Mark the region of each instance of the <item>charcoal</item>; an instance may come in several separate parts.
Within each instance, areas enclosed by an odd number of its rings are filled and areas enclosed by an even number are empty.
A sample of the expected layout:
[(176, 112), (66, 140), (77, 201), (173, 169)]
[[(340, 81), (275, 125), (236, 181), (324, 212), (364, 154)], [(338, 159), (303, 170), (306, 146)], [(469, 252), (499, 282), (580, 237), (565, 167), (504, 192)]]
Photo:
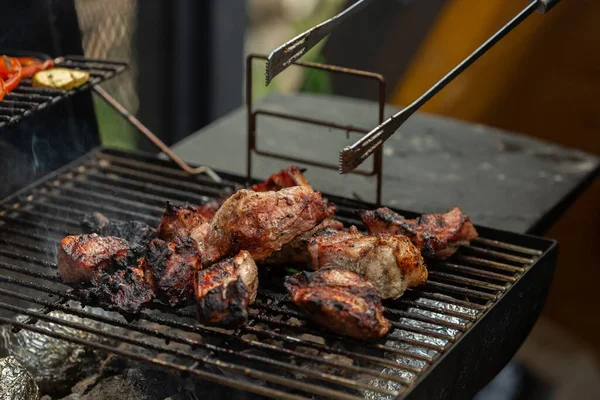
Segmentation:
[(26, 370), (24, 366), (13, 357), (0, 358), (0, 400), (37, 400), (39, 397), (39, 389), (32, 375)]
[(122, 374), (108, 377), (99, 381), (90, 389), (86, 393), (80, 394), (74, 393), (61, 400), (96, 400), (119, 399), (152, 400), (163, 400), (169, 398), (181, 400), (195, 399), (193, 392), (194, 387), (185, 381), (180, 375), (158, 367), (150, 367), (141, 365), (136, 367), (126, 369)]
[(137, 221), (111, 221), (101, 213), (96, 212), (83, 216), (81, 225), (85, 233), (95, 233), (102, 236), (113, 236), (122, 238), (132, 243), (144, 246), (157, 236), (156, 229), (143, 222)]

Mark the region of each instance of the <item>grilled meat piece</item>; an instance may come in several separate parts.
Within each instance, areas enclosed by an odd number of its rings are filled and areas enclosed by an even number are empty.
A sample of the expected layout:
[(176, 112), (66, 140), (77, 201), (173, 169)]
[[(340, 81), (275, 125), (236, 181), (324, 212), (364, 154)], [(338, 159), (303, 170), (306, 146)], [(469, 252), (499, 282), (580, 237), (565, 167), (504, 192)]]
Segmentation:
[(58, 273), (63, 281), (72, 283), (88, 281), (101, 272), (125, 268), (130, 265), (135, 265), (144, 252), (144, 247), (132, 244), (121, 238), (115, 237), (103, 237), (96, 234), (69, 235), (61, 240), (58, 251)]
[(277, 191), (284, 188), (296, 186), (305, 186), (310, 187), (310, 185), (302, 173), (302, 171), (293, 165), (272, 175), (263, 182), (252, 186), (252, 190), (258, 192), (273, 191)]
[(95, 212), (82, 217), (81, 225), (85, 233), (95, 233), (102, 236), (112, 236), (124, 239), (132, 243), (144, 246), (157, 236), (156, 229), (140, 221), (111, 221), (101, 213)]
[(353, 226), (346, 232), (339, 232), (329, 228), (322, 229), (309, 239), (308, 250), (311, 257), (313, 270), (332, 265), (336, 265), (351, 270), (373, 284), (382, 298), (399, 298), (407, 288), (424, 283), (427, 279), (428, 273), (420, 252), (406, 236), (382, 234), (375, 236), (364, 236)]
[(330, 211), (327, 205), (323, 200), (321, 194), (308, 187), (296, 186), (275, 191), (259, 192), (244, 189), (240, 190), (225, 201), (215, 215), (208, 228), (204, 239), (205, 253), (203, 260), (205, 266), (223, 257), (231, 256), (242, 250), (247, 250), (255, 261), (263, 260), (300, 235), (312, 229), (326, 218), (331, 217)]
[(154, 296), (154, 292), (151, 286), (146, 280), (144, 276), (144, 272), (141, 266), (144, 262), (142, 257), (138, 263), (120, 270), (109, 272), (105, 271), (94, 277), (83, 287), (77, 290), (78, 295), (83, 298), (88, 305), (96, 305), (104, 308), (121, 312), (128, 318), (139, 311), (144, 304), (152, 300)]
[(384, 310), (376, 289), (371, 283), (364, 280), (358, 275), (346, 269), (335, 266), (330, 266), (314, 272), (302, 272), (286, 278), (285, 285), (291, 297), (292, 302), (306, 313), (309, 318), (337, 333), (356, 338), (372, 338), (384, 336), (391, 327), (391, 323), (383, 315)]
[(171, 241), (178, 237), (183, 237), (190, 236), (192, 230), (207, 222), (206, 211), (198, 207), (178, 205), (171, 202), (167, 202), (166, 208), (162, 216), (157, 230), (159, 238), (165, 241)]
[(193, 301), (194, 284), (193, 286), (194, 275), (201, 267), (201, 259), (196, 242), (191, 237), (178, 237), (168, 243), (160, 239), (154, 239), (149, 243), (145, 259), (142, 265), (145, 277), (156, 294), (158, 298), (172, 306), (185, 305)]
[(326, 219), (314, 228), (299, 236), (289, 243), (285, 245), (279, 250), (263, 261), (264, 264), (271, 265), (311, 265), (311, 260), (310, 255), (307, 248), (309, 239), (318, 231), (321, 229), (329, 227), (334, 230), (341, 231), (344, 229), (343, 223), (332, 218)]
[(258, 287), (258, 272), (255, 262), (247, 251), (242, 251), (234, 257), (223, 260), (205, 269), (198, 271), (194, 283), (194, 288), (196, 300), (197, 317), (200, 323), (208, 325), (214, 325), (226, 328), (233, 328), (241, 326), (246, 323), (248, 316), (247, 306), (255, 301)]
[(400, 234), (409, 237), (415, 246), (420, 249), (425, 257), (443, 259), (447, 258), (456, 252), (460, 245), (469, 245), (470, 241), (479, 236), (469, 217), (457, 207), (444, 214), (427, 214), (415, 219), (407, 219), (386, 207), (370, 211), (361, 211), (361, 219), (366, 225), (370, 234), (386, 233), (393, 234)]

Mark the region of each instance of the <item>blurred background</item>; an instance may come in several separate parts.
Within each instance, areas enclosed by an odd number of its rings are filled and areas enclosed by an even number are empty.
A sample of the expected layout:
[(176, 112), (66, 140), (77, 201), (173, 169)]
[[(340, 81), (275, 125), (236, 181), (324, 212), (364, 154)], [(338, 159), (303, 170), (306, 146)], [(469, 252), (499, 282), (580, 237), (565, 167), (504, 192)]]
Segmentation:
[[(330, 17), (353, 2), (344, 0), (250, 0), (207, 1), (75, 0), (86, 57), (125, 59), (131, 63), (130, 71), (104, 85), (106, 89), (170, 146), (243, 104), (245, 54), (267, 53), (293, 36)], [(567, 0), (546, 16), (533, 16), (422, 108), (427, 112), (500, 128), (600, 155), (600, 115), (597, 98), (600, 88), (600, 33), (598, 29), (599, 1)], [(412, 101), (523, 8), (524, 0), (387, 0), (375, 2), (360, 18), (344, 26), (302, 58), (381, 73), (388, 83), (387, 103), (402, 106)], [(541, 389), (526, 398), (597, 398), (600, 394), (600, 346), (595, 283), (600, 276), (600, 264), (593, 250), (600, 244), (600, 182), (596, 181), (546, 235), (558, 240), (561, 246), (557, 272), (543, 316), (512, 364), (480, 398), (514, 398), (510, 383), (517, 369), (530, 375)], [(349, 83), (323, 72), (291, 68), (266, 88), (262, 68), (254, 68), (254, 96), (257, 100), (273, 91), (291, 93), (303, 91), (375, 99), (373, 88)], [(100, 101), (95, 103), (103, 144), (125, 148), (148, 148), (148, 144), (113, 110)]]

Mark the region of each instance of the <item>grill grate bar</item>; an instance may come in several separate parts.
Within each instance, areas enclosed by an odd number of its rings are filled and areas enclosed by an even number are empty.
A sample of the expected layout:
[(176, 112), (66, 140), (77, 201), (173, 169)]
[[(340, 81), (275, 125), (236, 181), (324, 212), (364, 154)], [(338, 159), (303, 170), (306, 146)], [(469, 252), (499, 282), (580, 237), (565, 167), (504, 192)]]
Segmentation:
[[(300, 331), (317, 336), (327, 337), (332, 340), (336, 340), (337, 336), (320, 327), (318, 331), (302, 326), (295, 325), (285, 321), (276, 320), (272, 318), (262, 315), (258, 315), (253, 317), (260, 321), (282, 326)], [(296, 318), (304, 321), (305, 319), (304, 315), (295, 311), (282, 308), (277, 306), (264, 304), (262, 301), (256, 301), (254, 305), (256, 307), (265, 310), (271, 310), (279, 313), (283, 313), (288, 316), (292, 316)], [(411, 331), (415, 330), (415, 333), (423, 333), (423, 331), (411, 326), (406, 327), (402, 326), (402, 328)], [(436, 332), (425, 331), (424, 334), (433, 337), (435, 337)], [(341, 355), (352, 357), (353, 352), (344, 351)], [(451, 339), (451, 337), (443, 336), (442, 339)], [(434, 350), (442, 350), (438, 347), (435, 347)], [(313, 341), (306, 344), (312, 346)], [(323, 350), (323, 348), (318, 348), (319, 350)], [(409, 357), (411, 355), (405, 355)]]
[(149, 205), (138, 201), (129, 200), (108, 194), (103, 193), (99, 193), (85, 189), (72, 187), (67, 187), (63, 185), (59, 187), (57, 186), (53, 186), (53, 189), (57, 189), (61, 191), (78, 195), (85, 195), (91, 198), (102, 200), (106, 200), (120, 204), (131, 206), (136, 208), (140, 208), (145, 209), (153, 213), (153, 215), (162, 215), (164, 210), (164, 206), (162, 207)]
[(87, 90), (95, 85), (116, 75), (122, 72), (126, 69), (127, 64), (122, 62), (107, 62), (103, 64), (91, 63), (88, 60), (72, 61), (72, 57), (68, 56), (60, 59), (54, 64), (58, 67), (67, 66), (89, 71), (90, 73), (90, 78), (88, 82), (81, 86), (72, 90), (67, 91), (32, 87), (32, 79), (22, 79), (17, 88), (6, 96), (0, 103), (0, 128), (17, 123), (21, 119), (60, 101), (72, 96), (76, 93)]
[(241, 381), (232, 380), (226, 377), (207, 372), (194, 369), (161, 360), (145, 356), (129, 351), (122, 350), (114, 347), (91, 341), (51, 331), (41, 328), (12, 320), (8, 318), (0, 317), (0, 321), (4, 324), (9, 325), (62, 340), (67, 341), (91, 348), (115, 354), (129, 359), (160, 366), (175, 370), (175, 371), (188, 373), (208, 381), (242, 390), (277, 399), (296, 400), (306, 400), (309, 398), (291, 394), (281, 391), (251, 384)]
[(129, 178), (163, 184), (163, 191), (166, 187), (170, 190), (172, 188), (182, 191), (192, 191), (196, 193), (211, 197), (217, 197), (223, 193), (221, 189), (213, 188), (201, 185), (193, 182), (177, 183), (171, 178), (152, 174), (123, 167), (119, 167), (111, 165), (102, 165), (102, 170), (118, 175), (122, 175)]
[(527, 265), (529, 265), (536, 261), (531, 258), (522, 257), (504, 253), (475, 246), (468, 246), (470, 247), (465, 247), (465, 249), (482, 254), (489, 256), (494, 257), (501, 259), (515, 262)]
[(173, 342), (189, 345), (191, 349), (202, 348), (210, 351), (238, 356), (250, 360), (257, 361), (274, 366), (284, 368), (294, 372), (333, 383), (340, 383), (356, 389), (368, 390), (390, 395), (396, 396), (400, 393), (381, 388), (377, 388), (372, 386), (340, 377), (320, 372), (256, 355), (236, 352), (229, 349), (166, 333), (113, 318), (86, 312), (72, 308), (56, 302), (51, 302), (39, 299), (34, 297), (8, 291), (0, 288), (0, 294), (14, 297), (22, 300), (41, 305), (50, 310), (59, 310), (63, 312), (83, 318), (93, 319), (100, 322), (113, 325), (117, 327), (124, 328), (147, 334), (151, 336)]
[(508, 282), (514, 282), (517, 278), (513, 276), (503, 275), (503, 274), (491, 272), (475, 268), (470, 267), (448, 262), (437, 262), (436, 266), (465, 273), (486, 278)]
[[(108, 352), (124, 352), (125, 357), (161, 365), (165, 364), (162, 360), (137, 354), (133, 350), (140, 347), (165, 354), (180, 351), (185, 359), (199, 358), (208, 362), (219, 363), (221, 358), (233, 375), (267, 374), (268, 386), (213, 374), (202, 367), (198, 370), (172, 363), (165, 366), (180, 371), (190, 371), (201, 379), (221, 379), (217, 383), (229, 386), (248, 385), (242, 389), (280, 398), (326, 397), (354, 399), (361, 390), (395, 397), (410, 389), (418, 377), (450, 349), (454, 344), (530, 266), (542, 254), (539, 250), (481, 237), (446, 261), (429, 264), (430, 280), (425, 286), (409, 290), (401, 299), (383, 301), (394, 327), (387, 336), (378, 340), (363, 341), (339, 336), (311, 322), (291, 304), (286, 293), (259, 288), (259, 300), (251, 307), (248, 325), (229, 331), (197, 324), (193, 309), (174, 309), (153, 301), (131, 321), (91, 314), (86, 310), (71, 310), (61, 303), (70, 300), (82, 302), (76, 291), (63, 285), (56, 272), (56, 247), (62, 236), (82, 232), (78, 219), (85, 213), (100, 211), (112, 220), (140, 220), (153, 224), (157, 223), (166, 201), (200, 204), (228, 194), (237, 188), (246, 187), (245, 179), (223, 173), (224, 182), (220, 184), (202, 176), (191, 177), (164, 161), (134, 154), (121, 155), (117, 150), (91, 154), (74, 163), (32, 188), (25, 189), (2, 205), (0, 214), (0, 270), (8, 273), (0, 275), (0, 296), (15, 296), (42, 308), (29, 314), (28, 323), (35, 324), (38, 315), (57, 309), (143, 335), (139, 338), (128, 337), (133, 351), (107, 347)], [(363, 229), (355, 210), (372, 206), (356, 200), (327, 196), (337, 207), (339, 219)], [(24, 88), (9, 101), (36, 103), (56, 94)], [(19, 322), (21, 329), (41, 329), (35, 325)], [(29, 298), (19, 287), (41, 293)], [(147, 347), (147, 340), (152, 338), (166, 341)], [(97, 349), (104, 344), (90, 342), (83, 345)], [(162, 328), (189, 332), (188, 337)], [(179, 350), (181, 345), (190, 346), (192, 352)], [(63, 339), (75, 342), (80, 339), (67, 336)], [(193, 353), (197, 347), (209, 353)], [(325, 370), (315, 369), (313, 365), (324, 365)], [(57, 295), (58, 301), (44, 299)], [(158, 324), (156, 330), (145, 323)], [(169, 343), (178, 343), (176, 351)]]
[[(210, 358), (206, 356), (199, 356), (181, 351), (159, 346), (149, 342), (132, 338), (122, 335), (100, 330), (95, 328), (54, 317), (35, 311), (25, 309), (5, 303), (0, 302), (0, 308), (42, 320), (61, 325), (74, 329), (89, 333), (94, 335), (140, 347), (146, 349), (151, 349), (160, 353), (170, 354), (175, 356), (192, 360), (206, 366), (211, 366), (226, 370), (228, 370), (233, 373), (281, 385), (311, 393), (336, 399), (353, 400), (357, 400), (362, 398), (331, 389), (282, 377), (269, 373)], [(22, 329), (28, 329), (28, 325)]]
[(480, 292), (475, 290), (465, 288), (452, 285), (451, 284), (428, 280), (424, 286), (425, 287), (440, 289), (444, 289), (451, 292), (461, 294), (475, 298), (486, 300), (496, 300), (497, 296), (492, 294)]
[[(315, 348), (319, 350), (338, 354), (355, 359), (356, 358), (377, 363), (381, 363), (390, 367), (403, 369), (414, 372), (419, 372), (420, 370), (407, 365), (389, 362), (386, 360), (373, 357), (369, 357), (339, 349), (331, 348), (309, 341), (294, 338), (293, 343)], [(63, 284), (58, 276), (40, 272), (31, 271), (23, 267), (0, 262), (0, 268), (42, 279)], [(6, 281), (6, 279), (11, 279), (10, 283), (18, 284), (42, 291), (61, 296), (61, 292), (40, 285), (30, 284), (24, 284), (24, 281), (0, 276), (0, 281)], [(193, 312), (185, 312), (185, 310), (178, 310), (175, 315), (194, 318)], [(75, 295), (76, 291), (71, 291), (69, 297), (70, 299), (79, 301), (79, 298)], [(354, 369), (353, 372), (357, 372), (369, 374), (368, 370), (360, 369)], [(332, 362), (331, 365), (340, 368), (344, 368), (343, 364)], [(215, 331), (205, 329), (201, 332), (205, 334), (209, 332), (215, 335)], [(371, 371), (370, 374), (376, 376), (380, 375), (380, 371)], [(253, 333), (257, 333), (256, 328), (249, 328)], [(148, 315), (142, 313), (144, 319), (148, 319)], [(399, 383), (407, 384), (407, 381), (403, 380)], [(296, 353), (295, 356), (304, 356), (300, 353)], [(406, 355), (415, 358), (411, 353)], [(338, 339), (334, 335), (330, 335), (334, 339)], [(322, 358), (317, 361), (323, 362)], [(250, 327), (240, 328), (245, 329)], [(318, 335), (324, 336), (319, 333)]]
[(67, 198), (56, 194), (48, 193), (40, 193), (37, 194), (46, 197), (51, 197), (57, 200), (85, 207), (84, 209), (75, 209), (71, 207), (66, 207), (39, 201), (34, 199), (32, 202), (39, 204), (42, 206), (59, 209), (66, 212), (74, 212), (82, 215), (86, 214), (86, 210), (101, 210), (107, 212), (112, 212), (121, 215), (127, 216), (126, 219), (141, 219), (146, 220), (143, 222), (148, 222), (158, 225), (160, 214), (150, 215), (139, 212), (130, 211), (114, 206), (82, 200), (71, 197)]
[(5, 234), (12, 235), (18, 235), (27, 238), (39, 241), (45, 242), (49, 242), (53, 244), (58, 244), (59, 239), (54, 239), (37, 234), (29, 232), (25, 232), (21, 230), (6, 226), (0, 225), (0, 232), (4, 232)]
[(500, 269), (506, 271), (515, 272), (519, 272), (521, 273), (525, 271), (525, 268), (495, 261), (484, 259), (478, 257), (463, 255), (458, 254), (457, 257), (459, 260), (474, 264), (487, 267)]
[[(37, 231), (41, 231), (54, 232), (55, 234), (66, 235), (69, 231), (62, 229), (57, 228), (53, 225), (40, 225), (35, 222), (19, 218), (13, 217), (6, 215), (4, 211), (0, 211), (0, 219), (6, 222), (13, 223), (18, 226), (29, 226), (33, 228)], [(18, 212), (21, 210), (11, 209), (10, 208), (10, 212)], [(6, 225), (0, 225), (1, 226), (6, 227)]]
[[(472, 321), (476, 320), (477, 317), (475, 315), (453, 310), (447, 308), (443, 308), (437, 307), (427, 304), (421, 303), (411, 300), (404, 298), (399, 299), (394, 302), (397, 303), (416, 308), (424, 310), (438, 313), (467, 320)], [(385, 307), (387, 312), (394, 313), (401, 310), (389, 307)]]
[(543, 252), (538, 250), (516, 245), (481, 237), (473, 239), (472, 243), (476, 243), (513, 251), (520, 253), (525, 254), (536, 256), (540, 256)]
[(441, 279), (455, 283), (462, 283), (487, 289), (499, 291), (503, 292), (506, 290), (506, 286), (499, 285), (490, 283), (483, 281), (478, 280), (455, 275), (443, 272), (435, 271), (430, 271), (429, 276)]
[[(194, 201), (200, 203), (208, 202), (212, 197), (204, 195), (199, 195), (195, 193), (183, 190), (172, 188), (167, 188), (147, 182), (141, 182), (137, 179), (131, 179), (113, 175), (107, 175), (97, 171), (87, 170), (85, 176), (106, 181), (111, 181), (107, 184), (114, 187), (117, 185), (126, 185), (129, 187), (135, 187), (146, 192), (161, 193), (161, 197), (168, 198), (175, 201), (182, 201), (181, 199), (185, 199), (184, 201)], [(173, 196), (179, 197), (176, 200)]]

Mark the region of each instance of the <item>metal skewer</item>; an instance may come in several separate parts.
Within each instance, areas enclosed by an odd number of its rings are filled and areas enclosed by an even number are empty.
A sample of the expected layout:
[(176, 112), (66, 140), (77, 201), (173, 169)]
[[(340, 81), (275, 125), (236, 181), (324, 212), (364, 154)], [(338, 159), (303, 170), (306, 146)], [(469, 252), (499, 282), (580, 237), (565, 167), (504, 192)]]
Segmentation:
[(536, 0), (531, 3), (500, 30), (490, 38), (420, 97), (411, 104), (385, 121), (353, 144), (342, 149), (339, 156), (339, 170), (341, 174), (351, 172), (363, 162), (393, 134), (397, 131), (402, 124), (423, 105), (495, 44), (503, 38), (535, 11), (545, 14), (560, 1), (558, 0)]
[(222, 179), (211, 168), (204, 166), (194, 168), (190, 166), (178, 156), (160, 139), (117, 101), (99, 86), (97, 85), (93, 87), (93, 91), (101, 97), (133, 125), (143, 134), (156, 146), (162, 151), (183, 170), (191, 175), (197, 175), (202, 173), (206, 173), (210, 177), (217, 183), (221, 183)]

